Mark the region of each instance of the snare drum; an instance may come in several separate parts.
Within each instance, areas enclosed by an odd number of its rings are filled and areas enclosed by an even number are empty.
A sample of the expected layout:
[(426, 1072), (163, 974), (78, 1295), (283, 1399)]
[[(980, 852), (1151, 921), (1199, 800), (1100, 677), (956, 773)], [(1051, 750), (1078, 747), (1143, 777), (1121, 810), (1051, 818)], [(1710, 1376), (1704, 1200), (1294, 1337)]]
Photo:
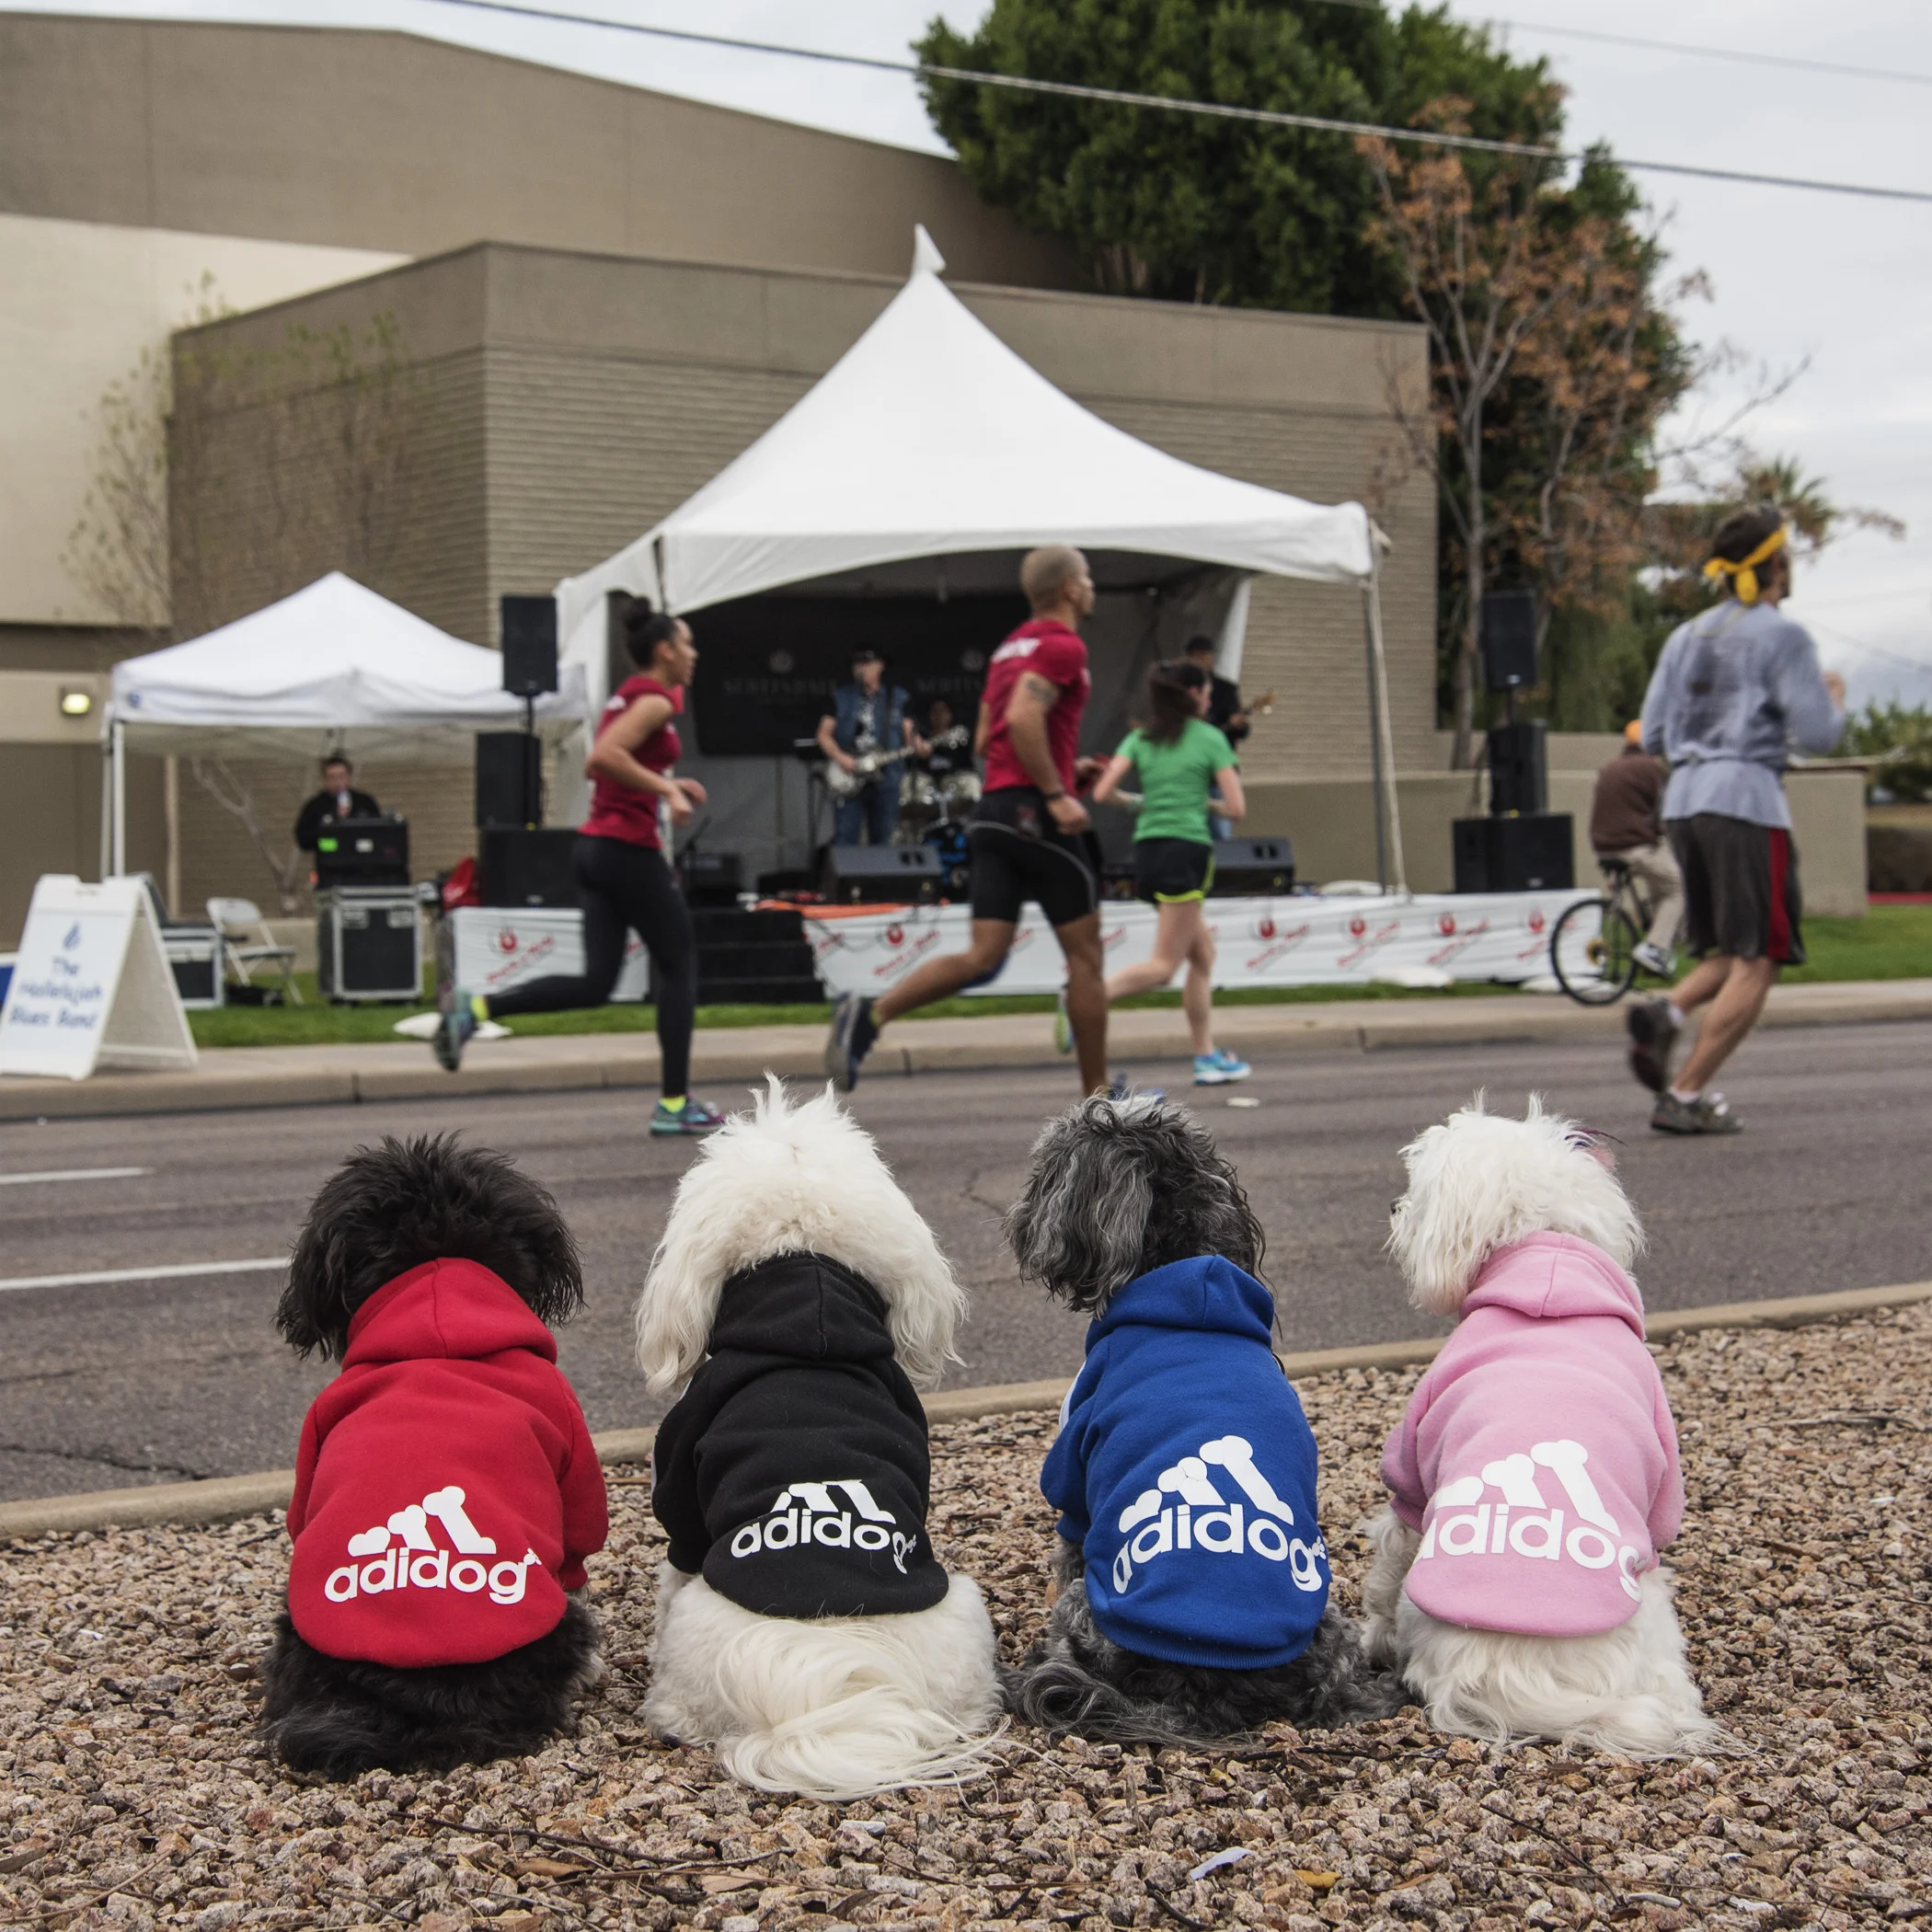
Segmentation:
[(982, 796), (982, 784), (978, 775), (971, 771), (960, 771), (949, 775), (938, 783), (938, 797), (948, 817), (961, 818), (968, 816)]

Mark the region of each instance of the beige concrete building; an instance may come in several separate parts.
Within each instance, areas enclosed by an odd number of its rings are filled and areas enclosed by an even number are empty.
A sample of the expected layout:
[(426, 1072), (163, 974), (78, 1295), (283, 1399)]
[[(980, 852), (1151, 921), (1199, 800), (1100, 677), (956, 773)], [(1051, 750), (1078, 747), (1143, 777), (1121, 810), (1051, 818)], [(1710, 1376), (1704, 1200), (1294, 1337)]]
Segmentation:
[[(0, 346), (11, 351), (0, 410), (0, 788), (14, 822), (33, 827), (0, 869), (0, 945), (10, 941), (36, 872), (96, 867), (99, 781), (85, 725), (58, 717), (60, 685), (152, 643), (158, 627), (235, 616), (339, 564), (455, 634), (493, 643), (495, 597), (582, 569), (640, 533), (773, 422), (865, 328), (904, 276), (915, 220), (936, 236), (968, 305), (1051, 379), (1110, 420), (1187, 459), (1322, 501), (1367, 495), (1394, 449), (1386, 385), (1422, 379), (1420, 334), (1401, 327), (1090, 298), (1065, 251), (981, 205), (955, 167), (942, 160), (397, 34), (0, 15)], [(1342, 855), (1356, 818), (1331, 802), (1366, 767), (1367, 725), (1359, 601), (1348, 592), (1267, 583), (1257, 592), (1245, 683), (1280, 695), (1249, 748), (1268, 821), (1312, 838), (1311, 875), (1363, 868)], [(176, 428), (173, 612), (106, 600), (65, 562), (98, 464), (103, 395), (212, 305), (242, 313), (178, 336), (172, 367), (209, 404), (208, 371), (224, 358), (278, 371), (241, 409), (184, 408)], [(395, 329), (383, 373), (408, 404), (408, 505), (380, 540), (300, 460), (338, 407), (286, 344), (346, 326), (359, 341), (378, 323)], [(190, 906), (219, 889), (273, 902), (273, 878), (247, 830), (186, 775), (134, 764), (130, 843)], [(1375, 512), (1396, 541), (1386, 590), (1395, 726), (1403, 768), (1432, 771), (1433, 500), (1415, 482)], [(421, 780), (380, 789), (413, 816), (421, 867), (468, 847), (466, 787)], [(278, 839), (309, 774), (250, 772), (261, 822)]]

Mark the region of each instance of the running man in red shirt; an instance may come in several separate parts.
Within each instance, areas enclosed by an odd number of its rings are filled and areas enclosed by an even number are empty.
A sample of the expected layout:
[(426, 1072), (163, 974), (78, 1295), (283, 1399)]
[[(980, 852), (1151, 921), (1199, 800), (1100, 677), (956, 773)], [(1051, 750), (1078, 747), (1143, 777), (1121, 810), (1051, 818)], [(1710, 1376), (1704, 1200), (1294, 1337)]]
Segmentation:
[(1054, 930), (1067, 964), (1066, 1006), (1084, 1092), (1105, 1090), (1107, 1009), (1098, 914), (1099, 882), (1085, 838), (1090, 817), (1075, 797), (1078, 730), (1092, 682), (1077, 626), (1094, 608), (1095, 592), (1086, 558), (1071, 546), (1052, 545), (1031, 551), (1021, 563), (1020, 581), (1034, 614), (995, 652), (979, 711), (975, 748), (984, 759), (984, 791), (969, 831), (972, 868), (970, 946), (965, 952), (928, 960), (879, 998), (849, 993), (836, 1000), (825, 1069), (840, 1090), (850, 1091), (880, 1029), (894, 1018), (948, 997), (999, 971), (1012, 946), (1023, 903), (1036, 902)]

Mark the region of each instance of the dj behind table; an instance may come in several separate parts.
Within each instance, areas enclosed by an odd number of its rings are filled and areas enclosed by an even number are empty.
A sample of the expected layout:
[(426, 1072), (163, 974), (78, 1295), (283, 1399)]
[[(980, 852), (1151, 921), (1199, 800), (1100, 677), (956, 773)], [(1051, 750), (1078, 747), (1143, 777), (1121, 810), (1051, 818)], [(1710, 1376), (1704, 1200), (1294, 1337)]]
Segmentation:
[(346, 757), (336, 754), (324, 762), (325, 788), (305, 805), (295, 831), (298, 846), (313, 853), (317, 921), (317, 975), (319, 991), (332, 1002), (418, 1001), (421, 995), (421, 949), (417, 895), (409, 881), (408, 825), (398, 815), (383, 815), (374, 796), (351, 788), (351, 769)]

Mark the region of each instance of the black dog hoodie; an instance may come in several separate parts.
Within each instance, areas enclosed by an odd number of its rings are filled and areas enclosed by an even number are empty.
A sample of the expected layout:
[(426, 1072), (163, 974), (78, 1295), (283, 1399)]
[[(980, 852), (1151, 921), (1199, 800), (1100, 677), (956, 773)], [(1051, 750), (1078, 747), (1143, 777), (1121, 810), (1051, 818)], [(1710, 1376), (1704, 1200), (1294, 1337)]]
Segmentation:
[(946, 1595), (949, 1582), (924, 1531), (930, 1488), (926, 1420), (916, 1393), (895, 1359), (883, 1298), (868, 1282), (839, 1262), (808, 1252), (771, 1259), (729, 1279), (723, 1289), (706, 1361), (661, 1426), (655, 1444), (653, 1510), (669, 1536), (671, 1563), (753, 1614), (801, 1619), (910, 1613), (931, 1607)]

